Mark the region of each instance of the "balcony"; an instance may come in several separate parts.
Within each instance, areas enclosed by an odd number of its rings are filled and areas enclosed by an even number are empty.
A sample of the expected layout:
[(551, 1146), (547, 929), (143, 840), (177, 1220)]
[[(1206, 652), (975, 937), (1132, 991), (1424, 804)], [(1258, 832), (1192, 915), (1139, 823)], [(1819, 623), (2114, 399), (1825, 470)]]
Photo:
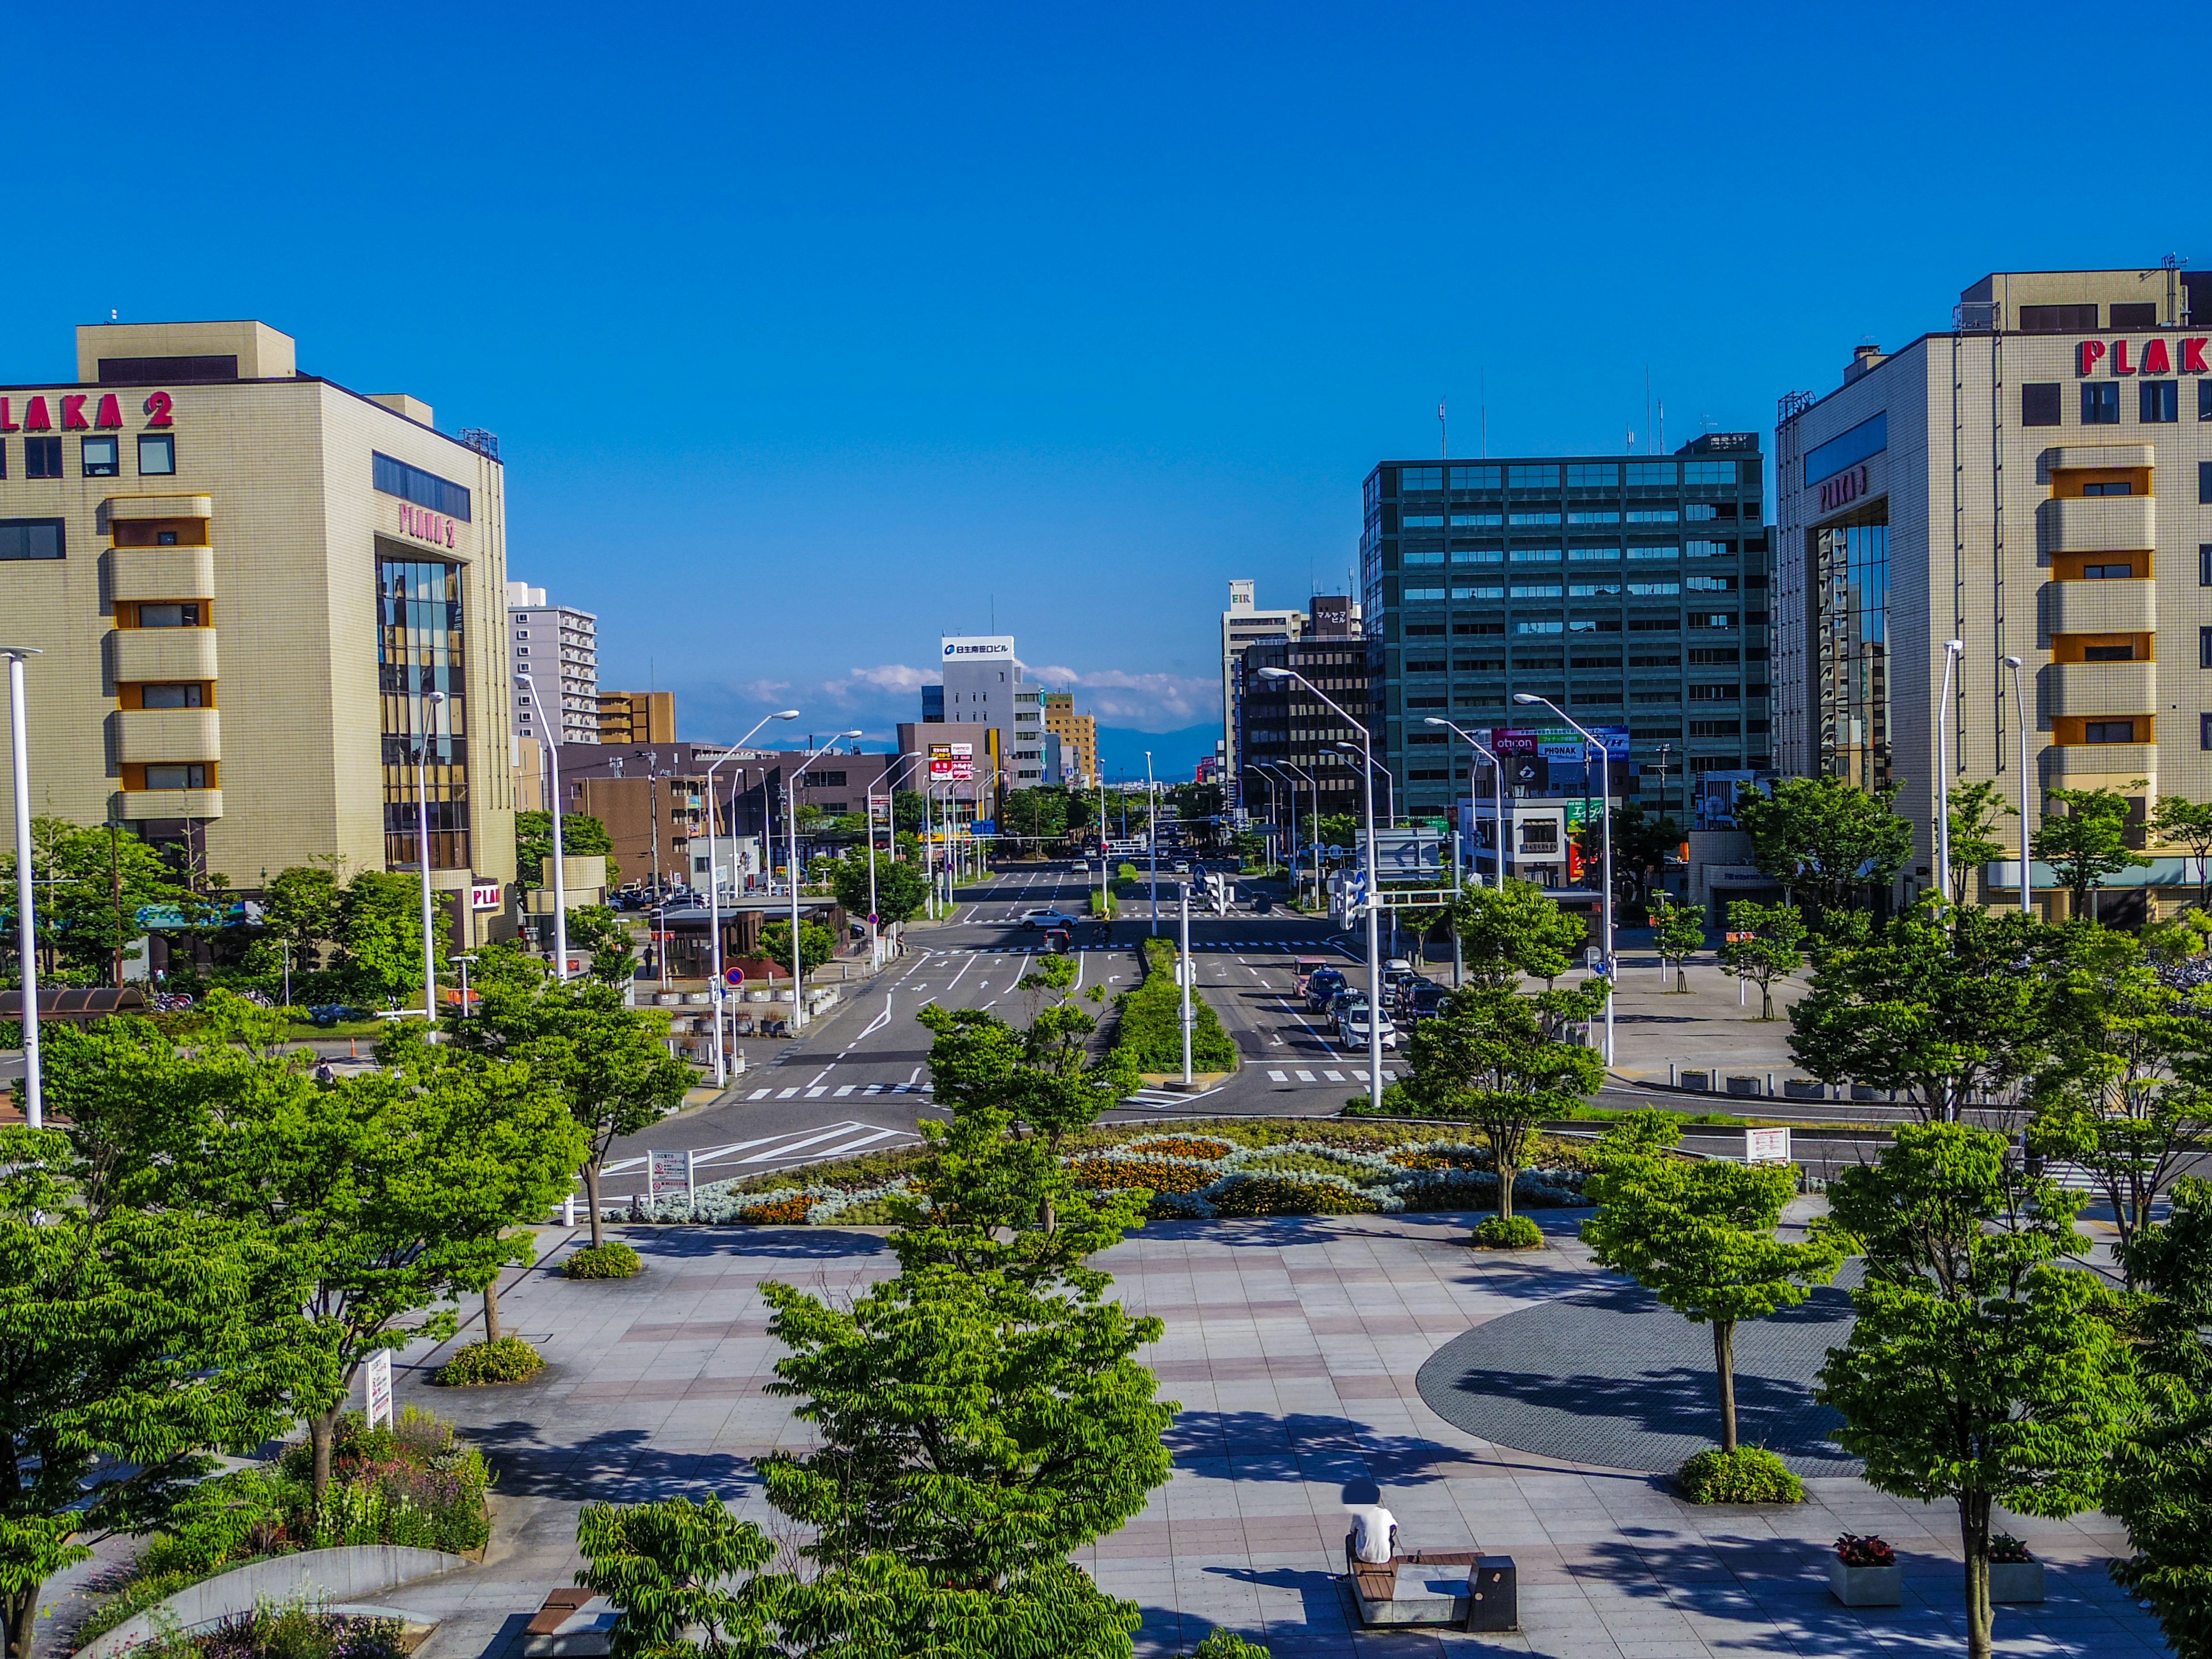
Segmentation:
[(124, 709), (112, 714), (115, 758), (118, 763), (220, 761), (220, 711), (211, 708), (175, 709)]
[(102, 555), (109, 599), (114, 601), (211, 599), (215, 595), (212, 549), (205, 547), (168, 547), (165, 548), (111, 548)]
[(2092, 781), (2124, 784), (2140, 778), (2155, 782), (2157, 745), (2149, 744), (2051, 745), (2043, 751), (2045, 782), (2051, 787), (2075, 787)]
[(118, 817), (126, 822), (181, 818), (210, 819), (222, 817), (222, 797), (221, 789), (118, 791)]
[(111, 678), (114, 682), (203, 681), (217, 678), (216, 629), (210, 628), (116, 629), (108, 634)]
[(2144, 495), (2050, 499), (2040, 503), (2038, 509), (2039, 552), (2045, 555), (2149, 550), (2155, 546), (2155, 497)]
[(2156, 664), (2147, 661), (2051, 663), (2038, 672), (2041, 717), (2150, 714), (2157, 709)]
[(109, 520), (131, 520), (211, 519), (213, 515), (212, 496), (209, 494), (167, 494), (110, 497), (105, 504)]
[(2045, 584), (2040, 592), (2043, 629), (2046, 635), (2152, 633), (2157, 629), (2156, 584), (2151, 577), (2053, 581)]

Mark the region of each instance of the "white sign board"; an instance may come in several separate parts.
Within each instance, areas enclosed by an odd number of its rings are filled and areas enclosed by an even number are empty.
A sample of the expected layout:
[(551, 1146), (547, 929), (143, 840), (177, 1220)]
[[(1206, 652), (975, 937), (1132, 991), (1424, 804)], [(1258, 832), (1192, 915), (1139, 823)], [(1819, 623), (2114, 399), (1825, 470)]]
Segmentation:
[(495, 882), (472, 882), (470, 890), (471, 909), (477, 911), (489, 911), (502, 908), (504, 902), (503, 884)]
[(1771, 1163), (1789, 1164), (1792, 1161), (1791, 1132), (1788, 1127), (1762, 1128), (1746, 1128), (1746, 1144), (1745, 1162), (1752, 1164)]
[(368, 1427), (373, 1429), (381, 1425), (392, 1425), (394, 1420), (392, 1398), (391, 1350), (384, 1349), (376, 1352), (367, 1361), (364, 1370), (365, 1395), (365, 1413)]
[(647, 1164), (648, 1203), (680, 1191), (688, 1195), (693, 1185), (692, 1170), (693, 1152), (686, 1151), (651, 1152)]

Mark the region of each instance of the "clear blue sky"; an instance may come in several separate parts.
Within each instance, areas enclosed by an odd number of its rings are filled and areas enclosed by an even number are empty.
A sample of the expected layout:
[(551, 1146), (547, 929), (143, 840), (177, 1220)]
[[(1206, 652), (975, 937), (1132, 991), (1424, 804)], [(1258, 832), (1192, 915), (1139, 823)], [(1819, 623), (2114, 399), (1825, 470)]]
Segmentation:
[(1644, 417), (1646, 366), (1674, 446), (1706, 425), (1769, 430), (1779, 392), (1832, 386), (1853, 345), (1944, 327), (1957, 289), (1990, 269), (2151, 264), (2170, 250), (2212, 259), (2186, 46), (2085, 37), (2078, 9), (1698, 7), (583, 7), (386, 4), (371, 9), (274, 6), (6, 9), (13, 241), (0, 319), (0, 380), (68, 376), (78, 321), (255, 316), (295, 336), (308, 371), (431, 401), (441, 425), (497, 430), (508, 460), (511, 573), (599, 614), (605, 683), (676, 690), (686, 738), (733, 737), (757, 710), (795, 702), (809, 726), (889, 735), (945, 631), (1012, 631), (1032, 666), (1066, 671), (1109, 726), (1177, 732), (1213, 717), (1225, 582), (1254, 576), (1267, 603), (1341, 586), (1357, 542), (1359, 480), (1376, 459), (1434, 450), (1437, 398), (1449, 396), (1455, 452), (1473, 452), (1486, 379), (1491, 453), (1614, 449)]

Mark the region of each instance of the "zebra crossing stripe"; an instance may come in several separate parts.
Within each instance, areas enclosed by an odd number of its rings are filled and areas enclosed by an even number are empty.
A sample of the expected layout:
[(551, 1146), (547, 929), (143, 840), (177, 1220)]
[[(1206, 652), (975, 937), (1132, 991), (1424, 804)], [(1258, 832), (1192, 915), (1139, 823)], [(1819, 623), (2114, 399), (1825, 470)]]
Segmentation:
[(828, 1093), (827, 1086), (817, 1086), (809, 1088), (805, 1091), (805, 1097), (811, 1099), (820, 1097)]
[(768, 1097), (773, 1091), (767, 1088), (762, 1088), (752, 1091), (745, 1098), (749, 1101), (758, 1101)]
[(873, 1084), (866, 1086), (862, 1092), (864, 1096), (872, 1096), (882, 1092), (883, 1085)]
[(776, 1097), (779, 1100), (793, 1098), (799, 1093), (798, 1087), (788, 1087), (781, 1091)]
[(1329, 1082), (1341, 1082), (1345, 1080), (1341, 1073), (1336, 1070), (1325, 1070), (1323, 1074)]
[(1286, 1073), (1283, 1071), (1279, 1069), (1271, 1069), (1268, 1073), (1268, 1077), (1272, 1081), (1279, 1082), (1284, 1082), (1288, 1080)]
[(1317, 1080), (1313, 1072), (1310, 1070), (1299, 1069), (1295, 1073), (1299, 1081), (1310, 1083)]
[(855, 1091), (856, 1085), (840, 1085), (834, 1092), (835, 1097), (842, 1097), (853, 1094)]

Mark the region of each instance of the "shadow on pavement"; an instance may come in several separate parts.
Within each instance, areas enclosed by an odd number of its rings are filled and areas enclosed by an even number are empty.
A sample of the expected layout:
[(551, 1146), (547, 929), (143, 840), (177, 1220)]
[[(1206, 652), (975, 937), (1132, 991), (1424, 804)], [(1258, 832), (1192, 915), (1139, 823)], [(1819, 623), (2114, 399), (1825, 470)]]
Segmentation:
[(469, 1427), (468, 1437), (484, 1452), (496, 1471), (501, 1494), (629, 1504), (683, 1494), (702, 1497), (712, 1492), (733, 1498), (753, 1482), (750, 1460), (724, 1453), (665, 1450), (653, 1446), (650, 1430), (611, 1429), (568, 1444), (544, 1439), (546, 1425), (511, 1419)]
[(848, 1230), (799, 1226), (783, 1228), (756, 1227), (720, 1228), (702, 1226), (626, 1231), (624, 1238), (647, 1259), (696, 1260), (719, 1256), (763, 1257), (783, 1260), (825, 1260), (889, 1255), (885, 1241), (873, 1234)]
[(1346, 1491), (1420, 1484), (1465, 1473), (1475, 1460), (1464, 1451), (1420, 1437), (1380, 1434), (1348, 1417), (1331, 1414), (1192, 1410), (1179, 1413), (1163, 1437), (1179, 1466), (1192, 1467), (1210, 1461), (1231, 1464), (1238, 1481), (1334, 1482)]

